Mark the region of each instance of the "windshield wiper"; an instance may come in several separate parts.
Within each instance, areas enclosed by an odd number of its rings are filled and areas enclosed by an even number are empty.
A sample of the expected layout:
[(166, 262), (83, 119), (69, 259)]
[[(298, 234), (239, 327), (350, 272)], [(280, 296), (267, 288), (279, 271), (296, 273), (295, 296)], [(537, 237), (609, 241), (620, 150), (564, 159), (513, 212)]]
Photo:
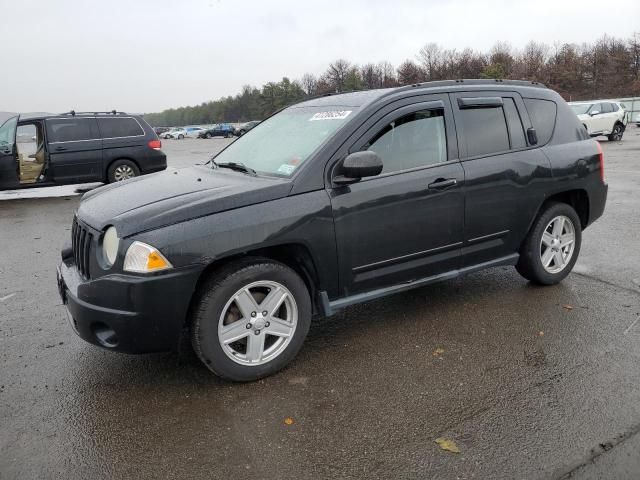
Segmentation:
[(247, 166), (242, 163), (236, 162), (228, 162), (220, 163), (216, 162), (212, 159), (212, 163), (219, 168), (228, 168), (236, 171), (240, 171), (248, 174), (254, 176), (258, 176), (255, 170)]

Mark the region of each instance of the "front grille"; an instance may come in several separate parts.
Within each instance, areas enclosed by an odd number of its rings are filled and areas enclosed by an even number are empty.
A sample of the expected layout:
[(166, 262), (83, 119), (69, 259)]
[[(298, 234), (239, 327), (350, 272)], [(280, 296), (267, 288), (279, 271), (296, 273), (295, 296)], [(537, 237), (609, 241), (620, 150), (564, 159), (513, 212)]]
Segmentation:
[(89, 279), (89, 267), (90, 253), (93, 237), (93, 235), (84, 227), (78, 222), (77, 217), (74, 217), (72, 228), (72, 247), (74, 258), (78, 271), (85, 279)]

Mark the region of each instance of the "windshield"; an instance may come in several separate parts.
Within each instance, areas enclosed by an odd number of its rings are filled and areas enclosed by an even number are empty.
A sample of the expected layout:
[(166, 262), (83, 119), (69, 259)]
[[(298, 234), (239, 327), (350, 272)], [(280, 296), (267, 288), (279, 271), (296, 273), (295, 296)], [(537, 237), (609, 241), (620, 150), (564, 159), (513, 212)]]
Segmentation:
[(576, 115), (585, 114), (586, 114), (589, 109), (593, 104), (571, 104), (570, 106)]
[(290, 178), (294, 173), (311, 155), (319, 147), (340, 127), (352, 117), (356, 107), (328, 107), (295, 107), (286, 109), (262, 122), (221, 152), (215, 159), (215, 163), (241, 163), (259, 173)]

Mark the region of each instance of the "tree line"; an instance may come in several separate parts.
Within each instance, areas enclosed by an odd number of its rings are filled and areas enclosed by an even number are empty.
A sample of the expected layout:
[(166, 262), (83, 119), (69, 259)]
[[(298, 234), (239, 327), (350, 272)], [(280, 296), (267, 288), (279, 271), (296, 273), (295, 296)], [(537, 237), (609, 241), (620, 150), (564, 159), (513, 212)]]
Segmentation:
[(196, 106), (182, 107), (144, 115), (153, 126), (166, 126), (259, 120), (286, 106), (317, 95), (398, 86), (436, 80), (467, 78), (487, 78), (520, 79), (540, 82), (557, 91), (568, 101), (589, 99), (640, 96), (640, 34), (625, 40), (605, 35), (595, 42), (578, 44), (568, 43), (552, 45), (531, 41), (522, 49), (515, 49), (507, 42), (497, 42), (487, 53), (468, 48), (462, 50), (446, 49), (435, 43), (427, 43), (412, 59), (408, 59), (395, 68), (389, 61), (359, 65), (345, 59), (339, 59), (331, 63), (325, 72), (319, 75), (307, 73), (295, 81), (284, 76), (279, 82), (269, 82), (259, 88), (245, 84), (239, 94), (203, 103)]

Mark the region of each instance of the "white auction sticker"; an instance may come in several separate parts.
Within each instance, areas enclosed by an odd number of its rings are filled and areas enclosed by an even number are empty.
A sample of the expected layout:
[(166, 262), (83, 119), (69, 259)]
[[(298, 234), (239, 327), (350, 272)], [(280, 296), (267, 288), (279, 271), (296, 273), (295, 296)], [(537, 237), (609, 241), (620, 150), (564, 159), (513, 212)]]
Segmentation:
[(277, 171), (278, 173), (282, 173), (288, 175), (290, 175), (295, 171), (296, 167), (295, 165), (286, 164), (282, 164), (278, 169)]
[(347, 110), (341, 111), (333, 111), (319, 112), (313, 115), (308, 121), (327, 120), (339, 120), (344, 119), (353, 111)]

